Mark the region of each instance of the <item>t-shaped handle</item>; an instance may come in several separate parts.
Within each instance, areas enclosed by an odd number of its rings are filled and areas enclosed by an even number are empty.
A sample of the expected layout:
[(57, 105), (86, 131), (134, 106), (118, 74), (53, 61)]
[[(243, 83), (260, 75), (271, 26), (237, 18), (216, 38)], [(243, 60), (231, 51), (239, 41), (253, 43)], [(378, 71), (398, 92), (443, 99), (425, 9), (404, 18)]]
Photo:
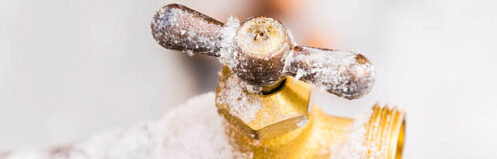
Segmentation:
[(290, 75), (307, 82), (319, 88), (327, 90), (328, 92), (347, 99), (356, 99), (368, 93), (374, 85), (375, 79), (375, 73), (374, 68), (367, 58), (360, 54), (352, 52), (299, 46), (294, 42), (286, 27), (280, 22), (272, 18), (262, 17), (252, 17), (240, 24), (237, 20), (232, 20), (225, 24), (189, 8), (178, 4), (169, 4), (160, 9), (154, 16), (151, 26), (154, 38), (160, 45), (168, 49), (183, 51), (190, 55), (201, 54), (218, 57), (221, 63), (229, 66), (239, 78), (263, 92), (277, 87), (286, 76)]

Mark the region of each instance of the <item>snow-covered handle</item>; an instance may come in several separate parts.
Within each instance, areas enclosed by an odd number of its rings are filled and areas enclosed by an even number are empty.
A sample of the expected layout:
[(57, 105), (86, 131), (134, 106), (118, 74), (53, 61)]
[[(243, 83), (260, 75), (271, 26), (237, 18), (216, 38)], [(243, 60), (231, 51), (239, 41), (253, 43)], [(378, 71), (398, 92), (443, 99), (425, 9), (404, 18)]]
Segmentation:
[(352, 52), (317, 48), (296, 46), (293, 50), (293, 54), (290, 54), (287, 60), (286, 73), (306, 82), (310, 83), (319, 88), (322, 88), (335, 95), (349, 99), (356, 99), (368, 93), (374, 85), (375, 79), (375, 74), (374, 67), (367, 58), (360, 54)]
[(187, 52), (190, 54), (205, 54), (213, 56), (218, 56), (216, 53), (220, 48), (218, 41), (220, 41), (222, 37), (221, 30), (224, 24), (208, 16), (191, 9), (182, 5), (176, 4), (168, 4), (160, 9), (155, 15), (151, 24), (152, 34), (156, 41), (162, 46), (169, 49)]
[(184, 6), (176, 4), (169, 4), (160, 9), (155, 15), (151, 25), (153, 35), (157, 42), (165, 48), (187, 52), (191, 55), (198, 54), (204, 54), (217, 57), (223, 65), (227, 65), (239, 78), (260, 92), (270, 92), (279, 86), (286, 76), (290, 75), (324, 89), (333, 94), (349, 99), (356, 99), (368, 93), (374, 85), (375, 79), (374, 67), (363, 55), (351, 52), (333, 50), (299, 46), (294, 42), (286, 27), (280, 22), (272, 18), (262, 17), (253, 17), (246, 20), (240, 25), (238, 21), (228, 21), (226, 25), (212, 18)]

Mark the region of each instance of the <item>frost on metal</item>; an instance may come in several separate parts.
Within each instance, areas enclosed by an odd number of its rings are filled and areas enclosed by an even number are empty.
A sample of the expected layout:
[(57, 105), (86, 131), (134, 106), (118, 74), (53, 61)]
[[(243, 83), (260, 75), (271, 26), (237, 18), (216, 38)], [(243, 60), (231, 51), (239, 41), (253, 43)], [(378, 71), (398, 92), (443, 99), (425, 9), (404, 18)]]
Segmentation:
[(363, 56), (356, 53), (345, 51), (330, 50), (307, 47), (296, 47), (292, 53), (288, 58), (285, 68), (288, 74), (295, 76), (296, 78), (312, 84), (317, 88), (321, 88), (335, 95), (349, 99), (356, 99), (368, 93), (373, 87), (375, 80), (375, 73), (373, 65)]
[[(258, 92), (257, 88), (246, 83), (242, 80), (236, 76), (231, 73), (224, 83), (219, 83), (220, 90), (217, 102), (229, 107), (230, 113), (238, 117), (245, 122), (249, 122), (253, 120), (256, 114), (262, 107), (262, 99), (256, 96), (254, 92)], [(236, 46), (235, 38), (240, 24), (239, 20), (235, 17), (231, 16), (223, 27), (222, 32), (222, 39), (220, 42), (221, 49), (218, 53), (220, 63), (226, 66), (231, 70), (235, 70), (235, 68), (239, 65), (239, 61), (237, 60), (239, 55), (239, 51)]]
[(212, 18), (197, 12), (184, 6), (176, 4), (171, 4), (163, 7), (156, 13), (151, 24), (152, 34), (155, 40), (162, 46), (168, 49), (178, 50), (186, 52), (190, 55), (199, 54), (205, 54), (213, 56), (217, 56), (216, 54), (220, 49), (220, 43), (222, 36), (221, 32), (223, 23), (220, 22)]
[(372, 111), (368, 109), (368, 111), (364, 112), (355, 118), (353, 123), (349, 130), (348, 129), (347, 137), (344, 143), (337, 145), (331, 145), (329, 148), (330, 155), (330, 159), (357, 159), (368, 158), (365, 156), (368, 152), (375, 153), (370, 150), (378, 150), (376, 149), (371, 149), (367, 143), (366, 138), (367, 128), (364, 126), (368, 123), (372, 113)]
[(263, 104), (262, 98), (258, 97), (255, 93), (250, 93), (244, 88), (253, 88), (241, 80), (237, 77), (230, 73), (230, 77), (226, 77), (226, 81), (223, 83), (219, 83), (219, 91), (220, 91), (218, 95), (217, 102), (226, 106), (227, 106), (231, 114), (238, 117), (243, 121), (249, 123), (255, 118), (258, 111), (262, 108)]
[(308, 117), (304, 117), (304, 119), (300, 121), (295, 125), (299, 128), (300, 128), (304, 126), (309, 122), (307, 118)]
[(227, 66), (231, 69), (235, 68), (238, 64), (238, 60), (236, 60), (238, 56), (238, 51), (235, 42), (235, 38), (240, 24), (239, 20), (236, 17), (233, 16), (229, 17), (229, 18), (221, 31), (222, 36), (222, 40), (220, 42), (220, 51), (215, 54), (219, 55), (219, 59), (220, 63)]
[(168, 49), (183, 51), (189, 55), (202, 54), (218, 57), (221, 64), (228, 66), (240, 79), (252, 86), (261, 87), (257, 90), (269, 91), (267, 89), (275, 88), (288, 74), (310, 83), (316, 87), (324, 89), (335, 95), (349, 99), (356, 99), (368, 93), (374, 84), (375, 78), (373, 66), (363, 55), (349, 52), (298, 46), (287, 28), (277, 20), (265, 17), (254, 17), (245, 21), (241, 24), (237, 18), (231, 16), (225, 24), (205, 15), (181, 5), (171, 4), (163, 7), (155, 14), (151, 26), (153, 36), (159, 44)]
[(284, 25), (272, 18), (262, 17), (254, 17), (243, 22), (237, 33), (236, 40), (237, 47), (240, 51), (240, 55), (238, 57), (239, 65), (233, 70), (235, 74), (249, 84), (258, 87), (276, 87), (285, 77), (282, 71), (284, 66), (285, 58), (284, 58), (291, 49), (291, 45)]

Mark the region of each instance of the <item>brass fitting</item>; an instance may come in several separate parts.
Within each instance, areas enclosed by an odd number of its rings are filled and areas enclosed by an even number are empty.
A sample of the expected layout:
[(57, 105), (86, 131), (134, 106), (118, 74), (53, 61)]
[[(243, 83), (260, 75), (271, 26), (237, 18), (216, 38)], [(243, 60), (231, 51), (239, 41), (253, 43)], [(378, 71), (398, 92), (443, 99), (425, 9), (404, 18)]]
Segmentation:
[[(216, 91), (216, 105), (218, 109), (218, 113), (224, 117), (230, 124), (240, 130), (240, 131), (254, 139), (267, 139), (282, 135), (298, 128), (298, 127), (306, 124), (308, 116), (308, 103), (310, 98), (311, 88), (304, 82), (296, 80), (289, 76), (286, 80), (281, 83), (280, 88), (269, 94), (258, 94), (250, 93), (239, 86), (238, 79), (228, 67), (224, 67), (219, 78), (218, 87)], [(256, 103), (244, 103), (244, 101), (237, 99), (231, 99), (225, 100), (227, 95), (235, 95), (236, 97), (247, 98), (247, 101), (260, 101)], [(253, 107), (256, 111), (237, 112), (231, 109), (240, 109), (240, 107)], [(237, 94), (232, 94), (232, 87), (239, 87), (243, 89)], [(251, 115), (248, 113), (252, 113), (250, 119), (245, 119), (241, 116)]]
[(235, 150), (248, 154), (252, 158), (280, 158), (284, 159), (301, 158), (401, 158), (404, 140), (405, 124), (404, 113), (394, 108), (374, 106), (370, 115), (363, 120), (357, 120), (328, 115), (315, 105), (308, 109), (311, 90), (310, 85), (327, 90), (328, 92), (350, 100), (360, 98), (371, 90), (375, 81), (375, 72), (372, 63), (364, 56), (354, 52), (299, 46), (295, 43), (284, 25), (275, 19), (264, 17), (252, 17), (240, 24), (236, 21), (231, 25), (227, 25), (187, 7), (175, 3), (163, 7), (155, 15), (151, 25), (153, 35), (157, 42), (165, 48), (186, 52), (190, 55), (201, 54), (218, 57), (225, 66), (221, 71), (216, 94), (216, 105), (219, 114), (226, 119), (226, 131)]
[(247, 154), (253, 158), (264, 159), (331, 158), (350, 158), (350, 155), (361, 158), (376, 158), (397, 159), (402, 157), (405, 127), (404, 113), (395, 108), (382, 107), (375, 105), (372, 109), (371, 115), (362, 122), (352, 119), (328, 115), (323, 112), (317, 105), (313, 105), (308, 112), (311, 89), (307, 83), (297, 80), (289, 76), (276, 91), (268, 94), (256, 94), (245, 91), (236, 95), (253, 100), (261, 100), (262, 107), (258, 108), (252, 120), (247, 121), (240, 118), (246, 114), (233, 113), (230, 109), (234, 106), (219, 99), (226, 98), (224, 91), (229, 91), (233, 85), (229, 80), (237, 80), (228, 67), (224, 67), (220, 76), (216, 93), (216, 105), (218, 109), (218, 113), (226, 119), (226, 131), (234, 147), (240, 152)]

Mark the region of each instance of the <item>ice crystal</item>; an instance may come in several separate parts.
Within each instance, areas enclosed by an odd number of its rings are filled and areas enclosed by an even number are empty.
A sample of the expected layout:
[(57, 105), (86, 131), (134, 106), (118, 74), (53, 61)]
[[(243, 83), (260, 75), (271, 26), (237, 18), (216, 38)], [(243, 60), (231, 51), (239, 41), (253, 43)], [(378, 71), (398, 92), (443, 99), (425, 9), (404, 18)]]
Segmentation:
[(226, 23), (221, 31), (222, 35), (222, 39), (219, 44), (221, 49), (220, 50), (217, 54), (219, 55), (219, 59), (221, 64), (225, 65), (232, 69), (238, 65), (238, 59), (237, 61), (238, 51), (235, 45), (235, 37), (240, 24), (239, 20), (235, 17), (234, 16), (230, 16), (227, 21), (227, 23)]
[(356, 99), (369, 92), (374, 82), (374, 69), (364, 56), (359, 54), (348, 52), (297, 46), (290, 31), (278, 21), (271, 18), (258, 17), (245, 21), (241, 27), (240, 22), (236, 17), (231, 16), (225, 24), (184, 6), (172, 4), (163, 7), (155, 15), (151, 25), (153, 37), (165, 48), (186, 52), (190, 56), (197, 54), (205, 54), (218, 57), (221, 64), (228, 66), (239, 77), (250, 85), (261, 87), (269, 86), (278, 83), (288, 74), (310, 83), (319, 88), (323, 88), (329, 92), (348, 99)]
[(300, 120), (297, 124), (298, 129), (299, 128), (305, 126), (308, 122), (308, 120), (305, 116), (304, 119)]
[(220, 83), (220, 91), (217, 99), (219, 103), (229, 106), (230, 113), (238, 117), (243, 121), (248, 123), (252, 121), (255, 117), (257, 112), (261, 109), (263, 104), (262, 99), (253, 93), (249, 93), (245, 88), (252, 88), (244, 82), (234, 75), (228, 77), (224, 83)]
[(157, 42), (165, 48), (177, 50), (189, 53), (209, 54), (211, 55), (219, 50), (219, 41), (221, 38), (220, 30), (222, 29), (222, 23), (204, 15), (199, 14), (195, 14), (193, 10), (187, 9), (182, 6), (176, 5), (167, 5), (160, 9), (155, 15), (151, 25), (153, 35)]
[(270, 53), (280, 48), (282, 44), (286, 41), (287, 34), (284, 27), (281, 23), (276, 20), (272, 18), (261, 17), (257, 17), (252, 19), (245, 21), (243, 25), (239, 28), (238, 34), (236, 37), (237, 45), (240, 49), (250, 53), (252, 57), (253, 55), (265, 61), (269, 61), (270, 57), (275, 55)]
[(367, 130), (365, 126), (369, 121), (372, 111), (368, 109), (368, 111), (364, 112), (355, 118), (353, 123), (351, 127), (348, 131), (346, 140), (344, 143), (337, 145), (332, 145), (329, 147), (330, 151), (330, 159), (358, 159), (365, 158), (368, 150), (377, 150), (375, 149), (370, 149), (367, 144), (365, 136), (367, 132)]
[(328, 50), (308, 47), (300, 47), (299, 50), (292, 52), (288, 59), (285, 67), (286, 71), (293, 75), (298, 79), (303, 80), (312, 84), (316, 87), (323, 89), (329, 92), (348, 99), (354, 99), (362, 96), (370, 91), (374, 84), (375, 78), (375, 74), (374, 67), (361, 55), (356, 53), (345, 51)]

